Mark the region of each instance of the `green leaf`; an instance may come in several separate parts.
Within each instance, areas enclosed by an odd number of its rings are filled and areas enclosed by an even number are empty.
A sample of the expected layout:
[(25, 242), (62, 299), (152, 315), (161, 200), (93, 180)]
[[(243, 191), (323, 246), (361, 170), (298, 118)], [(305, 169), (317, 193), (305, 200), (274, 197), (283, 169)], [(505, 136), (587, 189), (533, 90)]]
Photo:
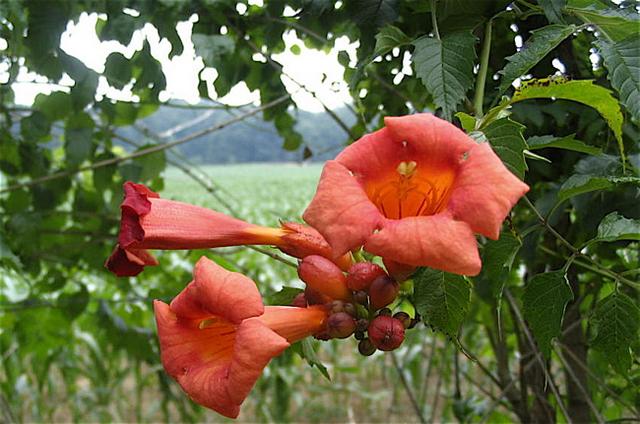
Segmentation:
[(609, 72), (607, 76), (615, 90), (619, 93), (621, 102), (628, 109), (632, 116), (636, 121), (640, 121), (640, 44), (637, 33), (625, 39), (615, 43), (611, 43), (604, 40), (599, 40), (595, 42), (600, 51), (605, 65)]
[(415, 47), (412, 59), (415, 65), (416, 73), (428, 91), (433, 97), (434, 101), (438, 108), (442, 108), (445, 119), (450, 120), (458, 105), (465, 97), (466, 93), (473, 84), (473, 68), (476, 55), (474, 46), (477, 39), (469, 32), (459, 32), (449, 34), (440, 39), (423, 36), (412, 43)]
[(561, 202), (575, 196), (593, 191), (604, 190), (608, 190), (619, 184), (624, 184), (628, 183), (640, 186), (640, 178), (636, 177), (626, 177), (604, 176), (578, 174), (574, 174), (567, 179), (560, 189), (557, 196), (559, 202)]
[(536, 275), (526, 283), (523, 295), (523, 309), (524, 317), (531, 329), (540, 350), (547, 359), (550, 355), (552, 339), (560, 335), (562, 321), (567, 303), (573, 299), (573, 294), (566, 278), (565, 272), (561, 270)]
[(80, 165), (84, 160), (89, 159), (94, 147), (92, 138), (94, 125), (93, 119), (87, 114), (83, 112), (72, 116), (67, 121), (65, 128), (65, 155), (67, 163), (72, 167)]
[(26, 141), (35, 142), (48, 136), (50, 132), (51, 124), (46, 115), (40, 111), (34, 110), (30, 115), (21, 119), (20, 124), (21, 135)]
[(574, 151), (594, 155), (598, 155), (602, 153), (601, 149), (596, 147), (590, 146), (581, 141), (574, 138), (574, 134), (563, 137), (555, 137), (551, 135), (539, 136), (534, 136), (527, 139), (528, 150), (534, 150), (546, 148), (556, 148)]
[(371, 26), (378, 28), (394, 21), (398, 18), (398, 4), (397, 0), (356, 0), (347, 2), (347, 12), (357, 24), (364, 26)]
[(310, 366), (315, 367), (329, 382), (331, 379), (327, 369), (318, 357), (314, 347), (314, 342), (312, 338), (307, 337), (299, 342), (294, 344), (291, 348), (297, 353), (304, 359), (305, 359)]
[(522, 244), (520, 240), (508, 231), (501, 233), (499, 240), (489, 240), (484, 246), (482, 252), (482, 269), (481, 273), (477, 278), (477, 291), (487, 300), (499, 299), (501, 295), (516, 256)]
[(606, 3), (598, 0), (569, 0), (565, 10), (569, 13), (577, 17), (585, 23), (596, 25), (599, 31), (613, 41), (620, 41), (630, 36), (637, 35), (640, 22), (637, 12), (631, 8), (622, 9), (610, 6)]
[(506, 58), (508, 62), (506, 66), (498, 72), (502, 75), (502, 80), (498, 91), (502, 93), (510, 87), (513, 81), (525, 74), (565, 39), (575, 32), (576, 28), (574, 25), (550, 25), (545, 27), (532, 31), (532, 35), (525, 43), (522, 50)]
[(132, 64), (125, 56), (118, 52), (112, 52), (106, 59), (104, 75), (109, 83), (109, 84), (118, 89), (121, 89), (131, 81), (132, 75)]
[[(141, 167), (139, 178), (142, 181), (150, 181), (157, 177), (166, 167), (166, 158), (164, 149), (159, 151), (155, 152), (138, 157), (133, 160), (133, 163)], [(155, 146), (152, 144), (146, 144), (135, 151), (143, 150)]]
[(71, 96), (67, 93), (56, 91), (48, 95), (44, 94), (38, 94), (34, 101), (33, 107), (43, 113), (51, 122), (63, 119), (71, 112), (72, 108)]
[(563, 78), (550, 78), (525, 81), (515, 93), (510, 103), (514, 103), (528, 99), (541, 98), (564, 99), (578, 102), (596, 109), (612, 130), (616, 138), (621, 156), (624, 164), (626, 160), (624, 153), (624, 147), (622, 139), (622, 128), (623, 118), (618, 101), (612, 95), (611, 91), (601, 86), (593, 84), (594, 80), (574, 80), (568, 81)]
[(616, 212), (612, 212), (603, 218), (598, 227), (596, 239), (600, 241), (636, 240), (640, 241), (640, 220), (636, 219), (628, 219)]
[(223, 55), (234, 53), (235, 44), (232, 38), (226, 35), (215, 35), (193, 34), (192, 39), (194, 46), (197, 55), (201, 56), (206, 66), (221, 66), (220, 60)]
[(467, 280), (462, 276), (426, 268), (420, 268), (414, 275), (414, 305), (423, 318), (426, 324), (431, 326), (453, 338), (457, 336), (460, 327), (468, 311), (470, 304), (471, 287)]
[(392, 25), (387, 25), (375, 36), (376, 42), (373, 56), (379, 56), (384, 54), (393, 48), (403, 46), (409, 44), (412, 40), (400, 29)]
[(518, 123), (513, 121), (508, 118), (503, 118), (492, 122), (482, 130), (484, 134), (494, 150), (510, 171), (523, 180), (525, 172), (528, 169), (524, 157), (523, 153), (527, 146), (522, 134), (525, 127)]
[(299, 294), (303, 292), (303, 290), (299, 288), (289, 287), (284, 286), (280, 291), (272, 294), (268, 298), (268, 305), (290, 305), (295, 297)]
[(631, 365), (630, 345), (637, 340), (640, 323), (640, 309), (633, 300), (623, 293), (614, 292), (598, 303), (591, 319), (595, 335), (591, 342), (593, 348), (603, 353), (613, 367), (620, 373), (625, 373)]
[(472, 116), (463, 112), (457, 112), (455, 115), (459, 120), (465, 132), (469, 133), (475, 130), (476, 124), (476, 119)]
[(554, 23), (563, 23), (562, 10), (566, 4), (566, 0), (538, 0), (538, 3), (542, 8), (549, 22)]

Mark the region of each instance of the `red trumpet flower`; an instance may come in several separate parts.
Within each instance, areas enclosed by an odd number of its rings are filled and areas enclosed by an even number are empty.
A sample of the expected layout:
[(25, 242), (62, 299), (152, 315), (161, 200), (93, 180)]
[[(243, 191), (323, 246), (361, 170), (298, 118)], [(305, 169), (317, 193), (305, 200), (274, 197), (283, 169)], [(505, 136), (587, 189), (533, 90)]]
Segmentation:
[(255, 225), (206, 208), (175, 201), (159, 198), (158, 194), (143, 185), (128, 182), (124, 184), (125, 198), (121, 206), (122, 214), (118, 245), (104, 266), (119, 276), (133, 276), (141, 272), (144, 265), (157, 265), (156, 261), (144, 249), (196, 249), (243, 245), (274, 245), (284, 252), (298, 258), (316, 254), (332, 259), (342, 268), (347, 269), (351, 264), (350, 255), (334, 256), (330, 246), (316, 230), (306, 225), (291, 222), (285, 223), (279, 228), (272, 228)]
[(317, 333), (323, 328), (327, 313), (324, 307), (297, 308), (293, 307), (264, 307), (259, 293), (253, 281), (246, 276), (228, 271), (204, 257), (197, 262), (194, 272), (194, 280), (168, 305), (160, 301), (153, 301), (160, 342), (161, 358), (165, 369), (194, 401), (231, 418), (236, 418), (244, 401), (270, 359), (278, 355), (292, 343)]
[(304, 220), (320, 232), (338, 255), (363, 246), (368, 252), (381, 256), (385, 262), (413, 266), (426, 266), (458, 274), (475, 275), (479, 273), (481, 265), (474, 233), (482, 234), (492, 239), (498, 239), (502, 222), (512, 207), (529, 187), (509, 172), (487, 143), (477, 143), (453, 125), (430, 114), (417, 114), (408, 116), (385, 118), (385, 127), (362, 138), (348, 147), (335, 159), (326, 163), (314, 198), (304, 214)]

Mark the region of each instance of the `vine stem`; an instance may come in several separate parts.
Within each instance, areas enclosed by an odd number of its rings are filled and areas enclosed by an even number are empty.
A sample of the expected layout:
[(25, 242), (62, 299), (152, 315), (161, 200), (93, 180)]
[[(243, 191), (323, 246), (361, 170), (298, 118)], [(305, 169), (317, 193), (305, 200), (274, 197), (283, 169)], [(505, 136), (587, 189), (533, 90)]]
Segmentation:
[(436, 0), (430, 0), (431, 12), (432, 27), (434, 32), (434, 34), (438, 40), (440, 40), (440, 36), (438, 28), (436, 12)]
[(490, 18), (485, 27), (482, 51), (481, 52), (480, 65), (476, 82), (476, 87), (474, 101), (474, 106), (476, 118), (481, 118), (483, 115), (483, 103), (486, 80), (492, 35), (492, 21)]
[[(629, 279), (605, 267), (593, 259), (589, 256), (582, 253), (581, 250), (576, 247), (568, 241), (552, 227), (527, 196), (524, 196), (523, 199), (534, 213), (542, 225), (561, 243), (572, 253), (571, 257), (580, 257), (584, 258), (593, 264), (599, 271), (594, 271), (601, 275), (606, 276), (616, 281), (618, 281), (631, 287), (637, 290), (640, 290), (640, 284)], [(578, 261), (572, 260), (573, 264)], [(579, 265), (585, 267), (580, 262)]]

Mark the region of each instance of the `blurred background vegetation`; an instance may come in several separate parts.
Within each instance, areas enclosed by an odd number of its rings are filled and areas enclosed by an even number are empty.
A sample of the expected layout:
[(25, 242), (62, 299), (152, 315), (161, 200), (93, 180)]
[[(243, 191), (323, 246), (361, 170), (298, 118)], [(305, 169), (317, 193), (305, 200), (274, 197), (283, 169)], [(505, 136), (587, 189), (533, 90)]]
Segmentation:
[[(431, 110), (491, 142), (501, 158), (531, 186), (530, 203), (522, 202), (514, 211), (499, 242), (480, 240), (485, 271), (477, 278), (451, 333), (431, 320), (409, 332), (406, 343), (394, 353), (360, 357), (353, 340), (300, 345), (272, 361), (245, 404), (240, 420), (267, 422), (513, 422), (618, 422), (639, 420), (640, 400), (638, 280), (640, 241), (639, 175), (640, 53), (636, 2), (597, 0), (482, 1), (474, 0), (235, 1), (221, 0), (3, 0), (0, 9), (0, 422), (124, 421), (223, 421), (222, 417), (191, 402), (161, 368), (151, 305), (153, 299), (171, 300), (190, 280), (193, 263), (203, 254), (252, 278), (271, 305), (282, 301), (282, 287), (301, 287), (294, 270), (259, 252), (241, 248), (186, 252), (158, 252), (160, 264), (135, 278), (117, 279), (102, 267), (117, 238), (122, 183), (127, 180), (145, 183), (164, 197), (209, 207), (255, 223), (273, 226), (281, 219), (297, 220), (313, 195), (323, 162), (365, 133), (381, 127), (382, 117)], [(535, 100), (502, 104), (502, 95), (512, 96), (521, 78), (543, 78), (565, 74), (550, 85), (590, 79), (606, 94), (581, 85), (578, 102), (552, 93)], [(562, 269), (559, 285), (570, 291), (529, 304), (525, 295), (532, 279)], [(602, 238), (602, 220), (614, 211), (628, 220)]]

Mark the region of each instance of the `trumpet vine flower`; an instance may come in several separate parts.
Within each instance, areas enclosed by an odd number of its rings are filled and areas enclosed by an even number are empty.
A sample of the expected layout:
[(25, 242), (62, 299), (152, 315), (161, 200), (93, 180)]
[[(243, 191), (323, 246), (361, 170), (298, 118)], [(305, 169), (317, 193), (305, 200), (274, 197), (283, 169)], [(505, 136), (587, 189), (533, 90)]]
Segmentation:
[(144, 185), (128, 182), (124, 184), (125, 199), (121, 205), (121, 224), (117, 247), (104, 266), (119, 276), (130, 276), (137, 275), (145, 265), (157, 265), (155, 259), (145, 249), (199, 249), (243, 245), (273, 245), (289, 255), (300, 258), (314, 254), (333, 259), (342, 269), (347, 269), (351, 264), (350, 255), (334, 256), (331, 248), (324, 238), (314, 229), (306, 225), (290, 222), (283, 223), (279, 229), (255, 225), (206, 208), (171, 200), (163, 199)]
[(482, 267), (474, 234), (481, 234), (492, 239), (498, 239), (502, 222), (513, 206), (528, 191), (529, 187), (510, 172), (487, 143), (478, 143), (453, 125), (427, 113), (385, 118), (385, 127), (363, 137), (348, 147), (333, 160), (326, 162), (315, 196), (303, 216), (304, 220), (320, 232), (338, 255), (361, 247), (399, 268), (410, 266), (426, 266), (458, 274), (477, 275)]
[(291, 307), (263, 306), (261, 297), (253, 281), (244, 275), (228, 271), (202, 256), (195, 267), (193, 280), (169, 305), (157, 300), (153, 302), (160, 343), (161, 359), (165, 369), (194, 401), (227, 417), (236, 418), (240, 411), (240, 407), (271, 358), (277, 356), (292, 343), (317, 333), (323, 329), (327, 315), (326, 308), (317, 306), (305, 308)]

